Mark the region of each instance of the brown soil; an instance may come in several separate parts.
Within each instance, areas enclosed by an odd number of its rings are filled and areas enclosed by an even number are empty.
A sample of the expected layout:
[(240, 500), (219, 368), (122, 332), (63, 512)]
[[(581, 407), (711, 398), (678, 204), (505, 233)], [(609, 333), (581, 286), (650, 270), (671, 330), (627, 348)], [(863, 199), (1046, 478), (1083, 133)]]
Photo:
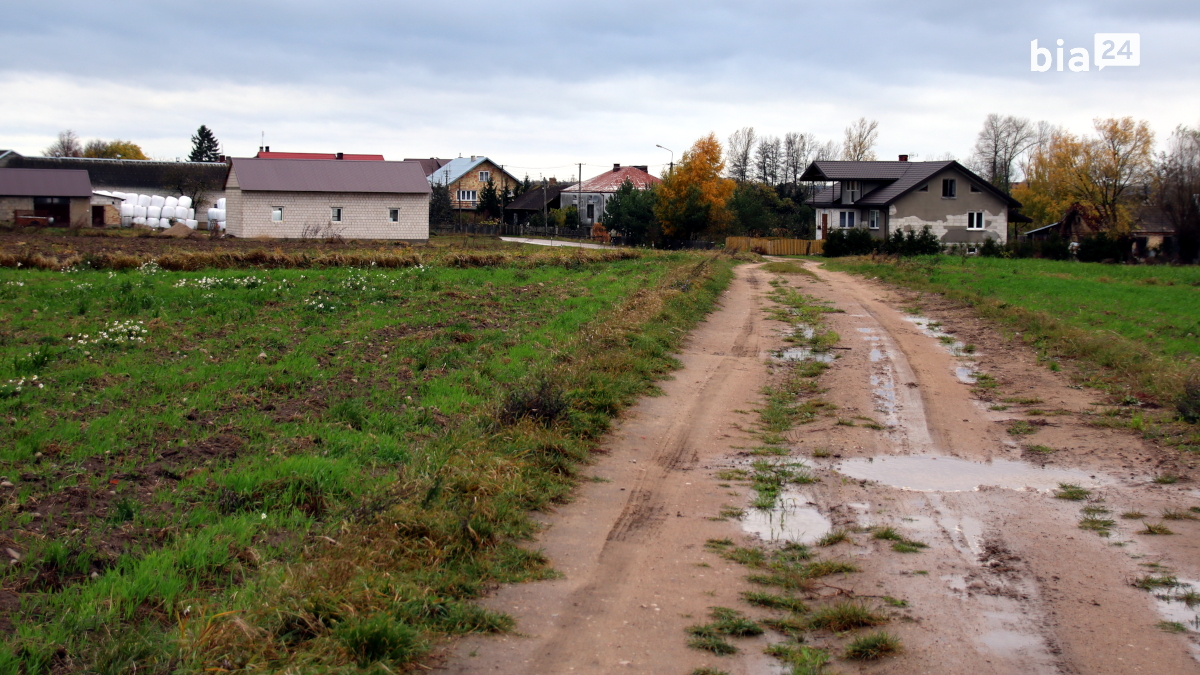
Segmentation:
[[(1191, 464), (1124, 429), (1097, 427), (1103, 394), (1073, 387), (1069, 377), (1038, 364), (1034, 354), (959, 307), (928, 295), (920, 300), (925, 316), (942, 322), (942, 329), (978, 349), (973, 355), (956, 355), (906, 317), (915, 298), (888, 286), (808, 265), (820, 279), (789, 275), (788, 282), (844, 311), (827, 317), (841, 337), (837, 359), (820, 381), (838, 410), (788, 433), (794, 457), (805, 458), (823, 480), (804, 489), (807, 497), (836, 526), (892, 526), (930, 547), (918, 553), (902, 553), (860, 531), (850, 542), (819, 550), (821, 558), (852, 559), (863, 572), (836, 578), (837, 593), (907, 600), (886, 629), (902, 639), (903, 653), (872, 665), (838, 660), (831, 669), (844, 673), (1198, 673), (1196, 631), (1175, 635), (1158, 629), (1159, 607), (1186, 608), (1182, 603), (1162, 603), (1130, 582), (1161, 565), (1181, 579), (1200, 580), (1200, 521), (1169, 520), (1174, 536), (1141, 535), (1142, 522), (1119, 518), (1124, 511), (1159, 512), (1199, 505)], [(756, 266), (744, 266), (713, 316), (695, 331), (681, 358), (683, 369), (662, 387), (664, 395), (642, 400), (605, 443), (605, 453), (574, 502), (545, 517), (546, 529), (537, 542), (563, 577), (550, 581), (502, 588), (486, 604), (518, 618), (517, 635), (469, 638), (457, 644), (443, 668), (453, 673), (688, 673), (702, 665), (733, 673), (781, 673), (780, 664), (760, 652), (777, 634), (738, 641), (738, 656), (718, 657), (686, 647), (685, 627), (704, 621), (711, 606), (733, 607), (759, 618), (769, 615), (740, 601), (748, 571), (704, 549), (710, 537), (754, 542), (737, 521), (711, 520), (723, 506), (748, 507), (752, 493), (746, 486), (722, 487), (717, 471), (744, 464), (760, 388), (769, 380), (770, 351), (782, 346), (782, 324), (765, 318), (769, 276)], [(1046, 491), (988, 487), (958, 492), (922, 492), (846, 478), (836, 468), (847, 459), (911, 454), (953, 457), (980, 462), (1034, 458), (1048, 469), (1079, 469), (1106, 481), (1089, 503), (1056, 499)], [(1078, 527), (1082, 506), (1108, 507), (1115, 523), (1108, 538)], [(955, 373), (965, 366), (996, 378), (996, 389), (973, 387)], [(859, 415), (890, 425), (882, 430), (836, 423)], [(1030, 434), (1014, 436), (1007, 431), (1016, 420), (1037, 420)], [(846, 643), (841, 636), (813, 635), (810, 643), (830, 647)], [(1164, 486), (1150, 479), (1168, 472), (1184, 479)], [(1004, 398), (1042, 399), (1040, 403), (1002, 403)], [(1029, 450), (1034, 444), (1051, 448), (1050, 454)], [(811, 457), (818, 447), (831, 457)]]

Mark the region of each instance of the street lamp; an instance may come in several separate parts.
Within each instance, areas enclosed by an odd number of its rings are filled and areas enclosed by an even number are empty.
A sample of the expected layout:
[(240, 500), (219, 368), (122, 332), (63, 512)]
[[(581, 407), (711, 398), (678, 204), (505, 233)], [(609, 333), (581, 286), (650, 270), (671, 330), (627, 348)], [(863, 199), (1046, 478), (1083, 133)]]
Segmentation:
[(673, 150), (659, 144), (656, 144), (656, 147), (662, 149), (666, 150), (671, 153), (671, 157), (669, 175), (673, 172)]

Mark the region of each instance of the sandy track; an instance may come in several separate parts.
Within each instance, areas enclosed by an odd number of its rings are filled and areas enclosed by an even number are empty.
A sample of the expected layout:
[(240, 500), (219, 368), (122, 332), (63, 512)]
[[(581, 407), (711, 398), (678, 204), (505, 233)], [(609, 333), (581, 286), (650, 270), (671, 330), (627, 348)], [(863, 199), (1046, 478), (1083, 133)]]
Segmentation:
[[(807, 495), (835, 526), (892, 525), (931, 547), (917, 554), (901, 554), (861, 533), (821, 555), (854, 559), (863, 571), (838, 582), (863, 595), (889, 595), (909, 601), (889, 628), (905, 642), (905, 654), (876, 665), (837, 662), (838, 672), (939, 673), (1197, 673), (1192, 636), (1171, 635), (1154, 627), (1162, 618), (1151, 595), (1128, 584), (1158, 562), (1185, 579), (1200, 580), (1200, 522), (1170, 521), (1179, 537), (1136, 536), (1140, 522), (1121, 521), (1116, 514), (1135, 508), (1149, 513), (1200, 503), (1190, 484), (1156, 485), (1147, 479), (1163, 470), (1185, 475), (1192, 469), (1127, 432), (1095, 428), (1079, 413), (1095, 403), (1096, 393), (1070, 388), (1067, 379), (1036, 364), (1032, 356), (958, 308), (925, 298), (925, 313), (979, 351), (969, 358), (954, 354), (898, 308), (916, 300), (876, 283), (811, 267), (822, 279), (789, 278), (805, 292), (830, 301), (845, 313), (828, 315), (842, 338), (838, 359), (822, 379), (840, 418), (869, 417), (889, 426), (885, 431), (839, 425), (832, 416), (789, 432), (795, 457), (823, 448), (834, 457), (809, 460), (823, 479)], [(663, 384), (664, 396), (642, 400), (605, 443), (605, 455), (591, 472), (602, 481), (583, 485), (575, 502), (545, 517), (547, 528), (538, 541), (563, 578), (501, 589), (487, 604), (515, 615), (521, 635), (470, 638), (459, 643), (444, 669), (456, 673), (687, 673), (704, 664), (734, 673), (776, 673), (779, 665), (761, 654), (761, 646), (779, 636), (739, 641), (743, 653), (725, 660), (686, 648), (684, 627), (703, 621), (709, 606), (727, 606), (762, 615), (738, 600), (747, 571), (703, 549), (707, 538), (749, 539), (736, 522), (710, 521), (723, 505), (747, 506), (750, 491), (717, 486), (716, 470), (744, 462), (755, 400), (768, 377), (769, 350), (779, 347), (781, 325), (764, 317), (769, 276), (754, 266), (743, 266), (717, 311), (692, 335), (675, 379)], [(1044, 491), (992, 488), (986, 474), (979, 490), (918, 492), (835, 474), (840, 462), (857, 458), (931, 454), (977, 461), (1020, 460), (1027, 443), (1046, 444), (1058, 451), (1037, 461), (1049, 470), (1078, 469), (1105, 485), (1097, 490), (1118, 523), (1108, 540), (1078, 528), (1081, 503), (1054, 499)], [(1005, 432), (1012, 419), (1027, 419), (1032, 404), (994, 411), (962, 381), (962, 367), (992, 374), (1002, 384), (995, 397), (1037, 395), (1040, 408), (1058, 411), (1032, 437), (1018, 439)], [(838, 639), (813, 636), (814, 644), (837, 648)]]

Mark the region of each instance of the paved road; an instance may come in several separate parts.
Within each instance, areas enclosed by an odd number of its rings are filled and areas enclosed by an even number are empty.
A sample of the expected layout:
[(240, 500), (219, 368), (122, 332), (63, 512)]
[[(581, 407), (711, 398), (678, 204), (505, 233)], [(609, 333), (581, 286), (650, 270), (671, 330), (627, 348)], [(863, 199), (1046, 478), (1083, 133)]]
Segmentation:
[(502, 241), (517, 243), (558, 247), (564, 246), (594, 249), (608, 249), (614, 247), (597, 244), (585, 243), (567, 240), (551, 240), (534, 238), (514, 237), (500, 237)]

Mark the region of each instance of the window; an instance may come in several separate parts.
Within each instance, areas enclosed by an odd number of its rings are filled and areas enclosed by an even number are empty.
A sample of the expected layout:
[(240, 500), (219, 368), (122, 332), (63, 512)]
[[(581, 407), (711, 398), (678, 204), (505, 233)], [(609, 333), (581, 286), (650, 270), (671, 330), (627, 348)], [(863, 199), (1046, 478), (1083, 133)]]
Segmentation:
[(843, 184), (844, 194), (844, 203), (854, 203), (858, 201), (861, 196), (861, 183), (858, 181), (848, 181)]
[(968, 212), (968, 223), (967, 228), (970, 230), (980, 230), (984, 229), (984, 212)]
[(974, 184), (970, 184), (970, 192), (973, 193), (981, 193), (982, 191), (979, 187)]
[(388, 211), (388, 220), (393, 223), (397, 223), (399, 218), (399, 209), (395, 208), (390, 208)]
[(331, 207), (331, 222), (342, 222), (342, 215), (343, 207)]
[(272, 207), (271, 218), (272, 222), (283, 222), (283, 212), (284, 208), (282, 206)]
[(868, 225), (869, 229), (876, 230), (880, 228), (881, 212), (878, 210), (870, 210), (868, 214)]
[(942, 198), (956, 198), (956, 179), (943, 179), (942, 184)]
[(479, 182), (484, 183), (488, 182), (490, 179), (490, 171), (485, 170), (483, 171), (479, 171)]
[(855, 228), (855, 212), (851, 211), (841, 211), (839, 214), (839, 226), (844, 229)]
[(595, 216), (595, 203), (587, 203), (586, 216), (588, 220), (594, 220)]
[(475, 202), (478, 198), (476, 190), (457, 190), (457, 201), (464, 202)]
[(921, 192), (928, 192), (928, 188), (929, 188), (928, 184), (926, 184), (922, 186), (916, 191)]

